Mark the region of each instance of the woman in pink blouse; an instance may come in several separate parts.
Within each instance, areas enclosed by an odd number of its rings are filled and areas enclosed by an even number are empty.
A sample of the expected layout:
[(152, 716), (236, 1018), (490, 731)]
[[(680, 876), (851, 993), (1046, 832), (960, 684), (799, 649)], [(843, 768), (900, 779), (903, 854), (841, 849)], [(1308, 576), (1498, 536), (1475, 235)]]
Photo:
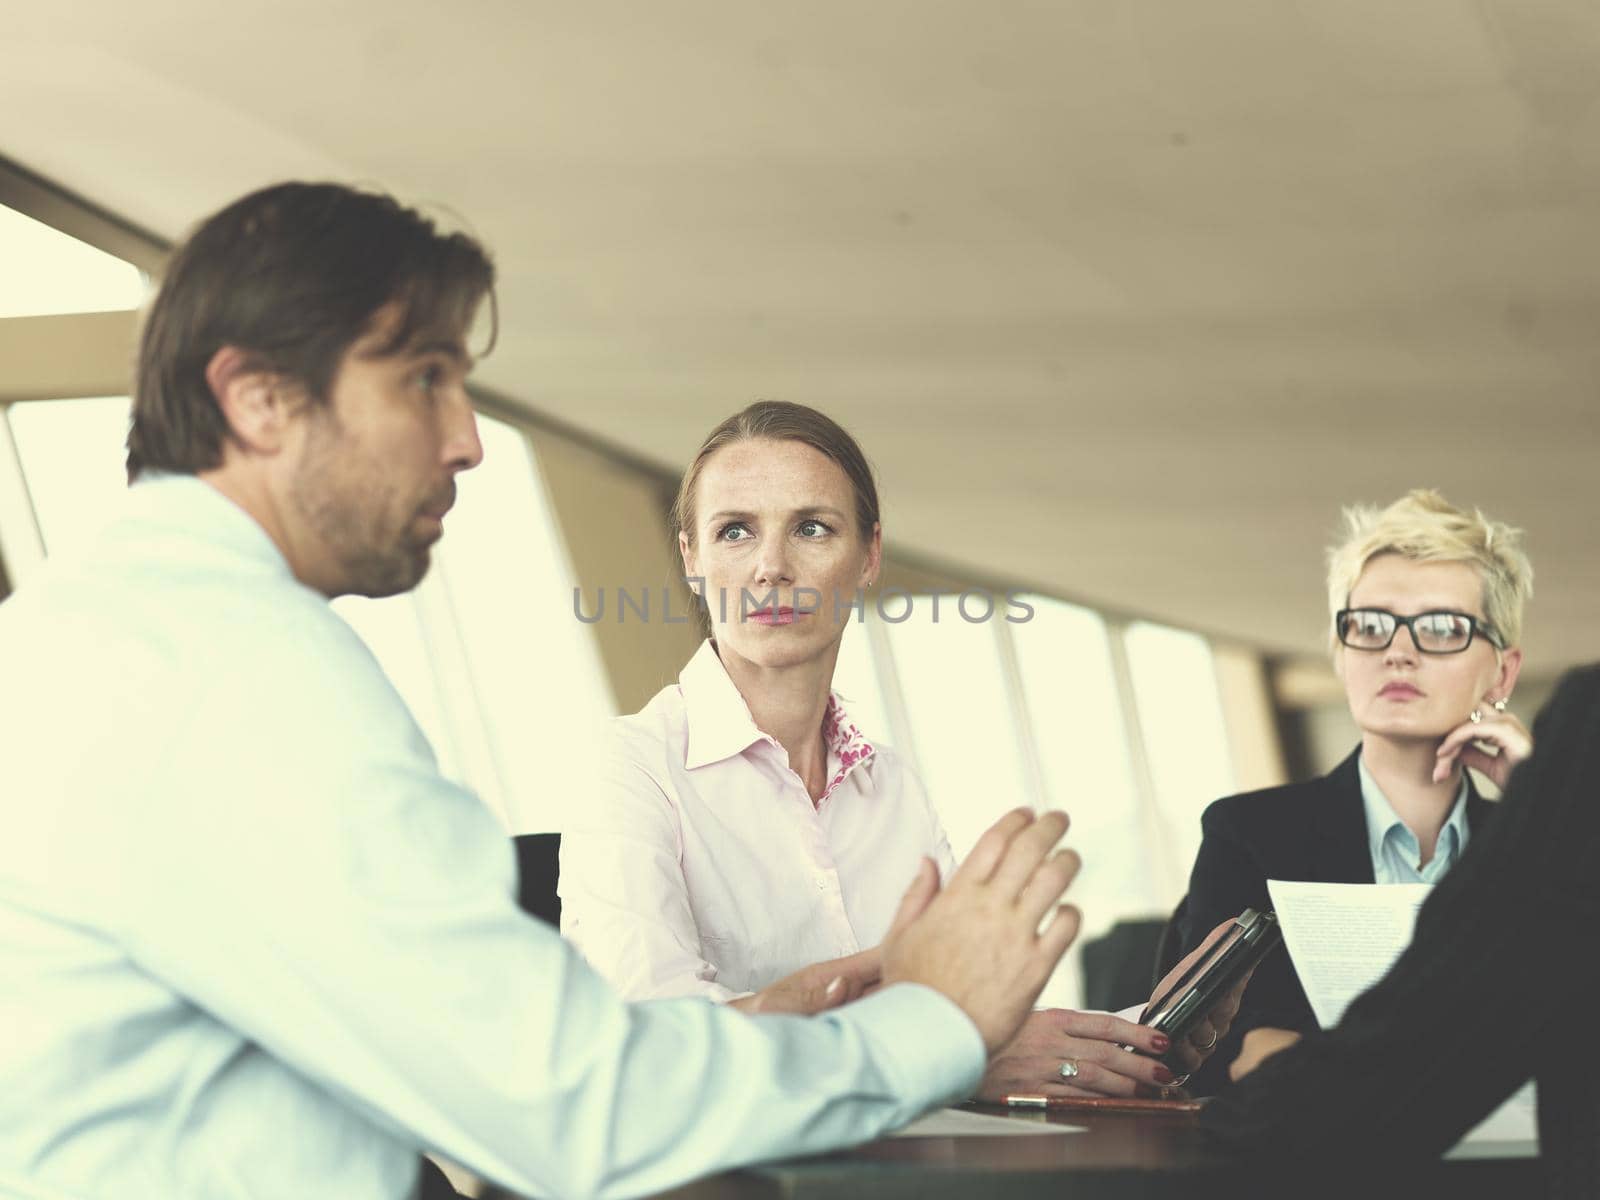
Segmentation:
[[(763, 991), (790, 977), (819, 983), (807, 993), (840, 1001), (871, 982), (876, 947), (924, 859), (931, 858), (946, 878), (954, 864), (944, 832), (919, 780), (892, 748), (867, 741), (830, 688), (845, 623), (880, 571), (882, 541), (875, 481), (856, 441), (827, 416), (799, 405), (764, 401), (734, 415), (712, 432), (684, 477), (673, 514), (686, 573), (702, 601), (713, 633), (670, 685), (636, 714), (616, 720), (600, 793), (571, 814), (563, 835), (560, 875), (563, 932), (630, 1000), (696, 994), (749, 1009), (795, 1007), (794, 992)], [(1173, 1083), (1171, 1072), (1151, 1058), (1122, 1051), (1123, 1043), (1159, 1054), (1167, 1048), (1153, 1031), (1111, 1014), (1050, 1010), (1035, 1013), (1010, 1047), (991, 1063), (981, 1094), (1129, 1094)], [(1197, 1064), (1229, 1022), (1238, 997), (1231, 997), (1180, 1053)]]

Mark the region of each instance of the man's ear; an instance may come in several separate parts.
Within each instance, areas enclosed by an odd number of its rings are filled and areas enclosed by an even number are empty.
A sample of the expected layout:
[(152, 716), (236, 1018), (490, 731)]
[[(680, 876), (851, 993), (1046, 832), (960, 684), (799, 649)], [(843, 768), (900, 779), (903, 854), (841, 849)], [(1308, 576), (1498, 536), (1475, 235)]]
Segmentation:
[(292, 418), (300, 404), (298, 390), (288, 385), (283, 377), (259, 367), (242, 349), (229, 345), (219, 349), (207, 364), (205, 377), (227, 425), (230, 439), (251, 454), (274, 455), (281, 449)]

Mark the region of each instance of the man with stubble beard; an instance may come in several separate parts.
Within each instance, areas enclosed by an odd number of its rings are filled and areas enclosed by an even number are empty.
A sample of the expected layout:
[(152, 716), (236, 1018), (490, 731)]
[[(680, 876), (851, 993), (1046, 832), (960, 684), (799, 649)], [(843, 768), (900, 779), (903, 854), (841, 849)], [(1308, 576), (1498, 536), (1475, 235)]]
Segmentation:
[(1076, 914), (1058, 904), (1077, 861), (1056, 847), (1066, 818), (1015, 811), (995, 825), (944, 889), (926, 861), (887, 940), (836, 977), (791, 976), (762, 996), (758, 1017), (693, 1000), (625, 1006), (555, 933), (515, 907), (513, 853), (478, 799), (441, 777), (422, 733), (366, 648), (328, 606), (338, 594), (396, 595), (422, 579), (461, 474), (482, 459), (469, 395), (467, 331), (494, 286), (483, 248), (385, 197), (332, 185), (285, 184), (247, 196), (205, 221), (176, 253), (143, 328), (134, 400), (126, 509), (80, 560), (56, 562), (0, 608), (0, 761), (7, 777), (0, 812), (0, 1192), (30, 1196), (293, 1197), (393, 1200), (418, 1194), (422, 1150), (439, 1152), (514, 1190), (548, 1196), (640, 1195), (741, 1163), (857, 1143), (974, 1091), (989, 1057), (1012, 1036), (1076, 930)]

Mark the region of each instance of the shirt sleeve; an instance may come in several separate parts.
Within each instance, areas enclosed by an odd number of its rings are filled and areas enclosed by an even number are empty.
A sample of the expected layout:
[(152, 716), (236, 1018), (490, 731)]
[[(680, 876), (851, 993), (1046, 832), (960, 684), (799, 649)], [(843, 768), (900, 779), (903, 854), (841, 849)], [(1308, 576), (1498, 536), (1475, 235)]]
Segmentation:
[(123, 856), (114, 885), (121, 900), (118, 939), (143, 968), (378, 1125), (518, 1191), (541, 1195), (619, 1197), (654, 1192), (729, 1166), (859, 1142), (974, 1090), (983, 1069), (982, 1040), (961, 1011), (933, 991), (902, 985), (821, 1018), (754, 1018), (694, 999), (627, 1006), (556, 934), (515, 907), (510, 844), (477, 798), (440, 778), (423, 738), (371, 659), (338, 644), (311, 644), (234, 664), (174, 727), (172, 744), (140, 805), (141, 854)]
[(704, 956), (699, 930), (691, 907), (681, 861), (681, 832), (678, 813), (659, 780), (653, 776), (634, 742), (638, 737), (616, 722), (607, 741), (593, 796), (573, 805), (563, 825), (558, 886), (562, 902), (562, 933), (625, 998), (637, 1000), (697, 996), (721, 1002), (741, 994), (717, 982), (717, 967)]

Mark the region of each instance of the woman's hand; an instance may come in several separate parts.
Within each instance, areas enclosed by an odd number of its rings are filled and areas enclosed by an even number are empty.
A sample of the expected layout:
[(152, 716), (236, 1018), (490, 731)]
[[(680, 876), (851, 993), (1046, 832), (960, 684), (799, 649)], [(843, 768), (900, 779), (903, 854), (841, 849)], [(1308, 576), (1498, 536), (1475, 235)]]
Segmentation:
[(1243, 1037), (1241, 1052), (1229, 1066), (1230, 1079), (1236, 1082), (1258, 1068), (1266, 1059), (1298, 1042), (1302, 1035), (1292, 1031), (1263, 1026), (1248, 1031)]
[(881, 979), (881, 955), (879, 949), (875, 947), (844, 958), (812, 964), (752, 994), (728, 1001), (728, 1007), (747, 1013), (781, 1013), (810, 1015), (834, 1008), (858, 998), (877, 986)]
[[(1453, 729), (1438, 747), (1433, 782), (1447, 780), (1457, 764), (1478, 769), (1499, 788), (1504, 788), (1514, 767), (1532, 754), (1533, 742), (1530, 732), (1514, 714), (1485, 707), (1478, 723), (1465, 722)], [(1483, 746), (1494, 748), (1492, 753)]]
[[(1214, 1051), (1219, 1042), (1228, 1034), (1254, 969), (1252, 968), (1231, 988), (1220, 997), (1209, 1012), (1195, 1024), (1174, 1051), (1185, 1077), (1197, 1070)], [(1212, 947), (1237, 922), (1231, 917), (1214, 928), (1200, 944), (1169, 971), (1152, 993), (1152, 1003), (1166, 994)]]
[[(1111, 1014), (1058, 1010), (1034, 1012), (1017, 1035), (992, 1061), (978, 1093), (980, 1099), (997, 1101), (1014, 1094), (1079, 1097), (1156, 1095), (1180, 1082), (1170, 1068), (1155, 1059), (1173, 1054), (1182, 1072), (1191, 1073), (1203, 1063), (1230, 1028), (1249, 978), (1248, 974), (1230, 989), (1175, 1048), (1163, 1034)], [(1201, 945), (1180, 961), (1155, 989), (1153, 999), (1164, 994), (1235, 922), (1231, 919), (1218, 925)], [(1140, 1053), (1130, 1053), (1122, 1047), (1130, 1046)]]
[[(1164, 1054), (1171, 1047), (1167, 1039), (1149, 1028), (1107, 1013), (1086, 1013), (1073, 1010), (1051, 1009), (1030, 1013), (1018, 1034), (992, 1058), (977, 1095), (981, 1099), (1001, 1103), (1006, 1096), (1018, 1094), (1073, 1097), (1149, 1095), (1175, 1082), (1172, 1071), (1150, 1056)], [(1146, 1053), (1128, 1053), (1122, 1045), (1132, 1045)]]

